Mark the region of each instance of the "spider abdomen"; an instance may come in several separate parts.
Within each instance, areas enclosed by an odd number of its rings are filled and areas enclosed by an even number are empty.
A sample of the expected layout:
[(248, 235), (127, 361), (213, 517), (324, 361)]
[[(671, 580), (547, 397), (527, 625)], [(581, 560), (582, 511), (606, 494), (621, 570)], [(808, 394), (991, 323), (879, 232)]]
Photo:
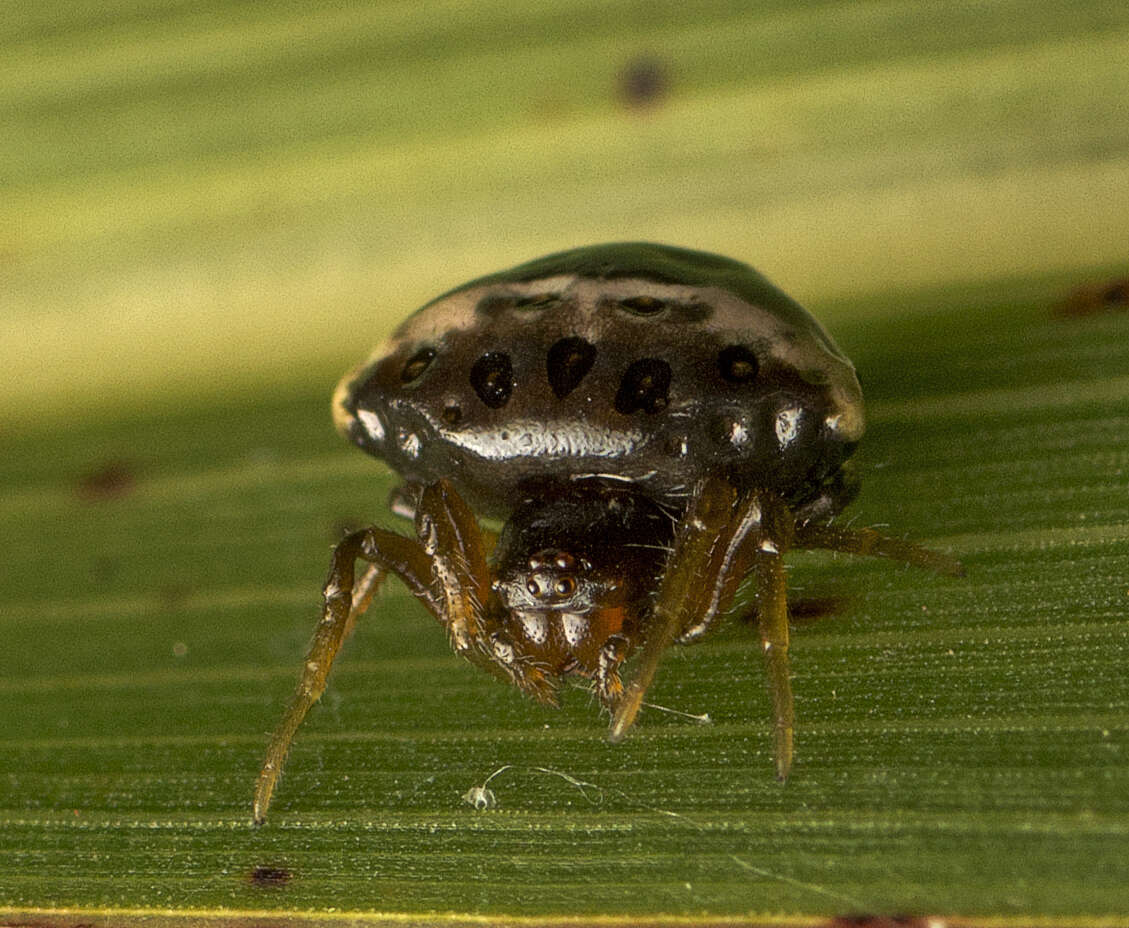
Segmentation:
[(527, 482), (597, 475), (630, 483), (654, 499), (676, 501), (704, 474), (721, 473), (738, 485), (768, 488), (796, 504), (811, 499), (846, 460), (863, 430), (862, 398), (851, 364), (812, 317), (747, 266), (711, 255), (654, 245), (612, 245), (567, 252), (473, 282), (433, 301), (407, 320), (365, 365), (345, 378), (335, 397), (335, 420), (352, 441), (382, 459), (408, 481), (423, 484), (446, 477), (481, 511), (505, 516)]

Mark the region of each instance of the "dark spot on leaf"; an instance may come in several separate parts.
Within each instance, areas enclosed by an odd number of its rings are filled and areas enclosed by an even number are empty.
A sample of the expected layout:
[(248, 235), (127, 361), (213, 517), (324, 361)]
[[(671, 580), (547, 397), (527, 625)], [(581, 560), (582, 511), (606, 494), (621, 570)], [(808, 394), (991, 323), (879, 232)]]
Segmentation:
[(628, 61), (622, 68), (617, 76), (617, 90), (620, 103), (630, 109), (640, 109), (654, 106), (662, 102), (668, 95), (671, 82), (669, 68), (661, 59), (651, 55), (643, 55)]
[(1082, 317), (1107, 312), (1117, 312), (1129, 309), (1129, 277), (1093, 284), (1089, 284), (1077, 287), (1063, 300), (1054, 309), (1056, 315), (1067, 317)]
[(614, 402), (615, 409), (622, 414), (630, 414), (640, 410), (650, 413), (656, 413), (666, 408), (669, 401), (668, 393), (671, 380), (671, 369), (668, 363), (660, 359), (652, 358), (643, 358), (632, 363), (625, 372)]
[(597, 352), (596, 347), (581, 337), (567, 337), (559, 340), (552, 345), (547, 354), (547, 374), (550, 385), (555, 395), (562, 399), (572, 392), (593, 367)]
[(287, 885), (293, 878), (292, 872), (284, 867), (259, 865), (253, 868), (249, 875), (249, 881), (253, 886), (267, 888), (275, 888)]
[(487, 352), (478, 359), (472, 367), (470, 374), (471, 385), (484, 404), (491, 408), (497, 409), (505, 406), (510, 398), (514, 386), (512, 364), (509, 356), (502, 352)]
[(136, 475), (134, 467), (124, 460), (112, 460), (81, 476), (76, 485), (76, 493), (81, 499), (92, 502), (103, 502), (122, 498), (133, 492), (136, 487)]
[(1129, 280), (1122, 280), (1114, 283), (1107, 288), (1102, 295), (1102, 299), (1105, 304), (1109, 306), (1122, 307), (1129, 305)]

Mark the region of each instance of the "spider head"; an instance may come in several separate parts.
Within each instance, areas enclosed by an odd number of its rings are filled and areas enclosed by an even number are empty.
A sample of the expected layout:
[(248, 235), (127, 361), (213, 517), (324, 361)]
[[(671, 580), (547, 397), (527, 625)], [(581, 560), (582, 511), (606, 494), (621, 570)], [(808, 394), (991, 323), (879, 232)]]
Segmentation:
[(559, 670), (594, 668), (600, 650), (614, 634), (631, 639), (648, 605), (669, 546), (672, 520), (650, 500), (622, 488), (595, 481), (580, 481), (562, 486), (541, 488), (514, 511), (504, 530), (495, 551), (493, 588), (509, 617), (511, 634), (523, 643), (525, 652)]
[(507, 609), (511, 611), (562, 611), (586, 613), (611, 599), (623, 587), (618, 577), (595, 568), (589, 559), (558, 547), (546, 547), (533, 552), (523, 560), (520, 555), (512, 557), (502, 566), (494, 585)]

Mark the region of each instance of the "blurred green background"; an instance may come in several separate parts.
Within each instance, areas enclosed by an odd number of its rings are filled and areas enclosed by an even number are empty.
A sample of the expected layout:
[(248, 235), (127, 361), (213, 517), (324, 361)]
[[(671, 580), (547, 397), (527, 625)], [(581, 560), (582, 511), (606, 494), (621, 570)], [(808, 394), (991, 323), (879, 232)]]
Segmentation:
[[(462, 915), (733, 918), (810, 923), (833, 913), (891, 912), (1098, 924), (1129, 912), (1129, 625), (1129, 319), (1116, 284), (1129, 270), (1129, 5), (1117, 2), (552, 2), (81, 2), (0, 3), (0, 629), (5, 643), (0, 696), (0, 914), (41, 924), (242, 916), (257, 925), (339, 918), (457, 923)], [(263, 747), (296, 677), (330, 547), (345, 528), (381, 519), (392, 477), (333, 435), (327, 404), (334, 381), (412, 308), (461, 281), (557, 249), (613, 239), (652, 239), (745, 259), (814, 310), (857, 362), (868, 399), (872, 428), (858, 455), (865, 489), (852, 518), (928, 541), (965, 559), (964, 583), (846, 559), (795, 557), (790, 581), (798, 596), (839, 602), (835, 619), (796, 627), (797, 771), (784, 791), (770, 777), (767, 708), (757, 655), (739, 626), (668, 659), (655, 701), (715, 719), (704, 727), (652, 712), (624, 746), (606, 746), (599, 712), (581, 692), (552, 714), (451, 657), (441, 632), (393, 586), (349, 643), (325, 699), (300, 734), (268, 826), (250, 828), (250, 790)], [(474, 812), (460, 797), (505, 764), (494, 812)]]
[(1125, 258), (1129, 148), (1126, 7), (1121, 1), (1056, 2), (580, 2), (182, 3), (140, 2), (8, 3), (0, 24), (0, 183), (1, 399), (6, 418), (63, 417), (111, 407), (296, 380), (297, 371), (330, 371), (355, 358), (409, 308), (471, 276), (561, 248), (607, 240), (643, 238), (719, 251), (748, 261), (809, 304), (901, 287), (1100, 265)]

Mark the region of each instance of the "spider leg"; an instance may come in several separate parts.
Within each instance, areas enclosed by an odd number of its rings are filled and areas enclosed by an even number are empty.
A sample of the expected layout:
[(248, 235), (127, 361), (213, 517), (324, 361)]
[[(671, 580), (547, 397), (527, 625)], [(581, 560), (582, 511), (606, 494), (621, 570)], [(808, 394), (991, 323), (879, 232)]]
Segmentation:
[[(294, 735), (311, 707), (321, 697), (332, 664), (354, 620), (368, 605), (387, 572), (391, 571), (401, 578), (415, 597), (442, 621), (440, 607), (430, 591), (431, 565), (421, 546), (412, 539), (379, 528), (371, 528), (350, 534), (335, 548), (329, 574), (323, 589), (324, 604), (322, 616), (308, 650), (299, 684), (270, 742), (256, 783), (253, 810), (254, 821), (260, 825), (265, 819), (272, 795)], [(355, 584), (355, 561), (361, 558), (374, 564)]]
[(807, 523), (796, 527), (794, 546), (799, 548), (828, 550), (852, 554), (883, 557), (950, 576), (965, 577), (965, 568), (955, 559), (905, 540), (889, 537), (869, 528), (851, 529), (832, 525)]
[(496, 535), (481, 529), (472, 511), (448, 481), (441, 480), (424, 488), (420, 496), (415, 525), (420, 541), (431, 560), (433, 574), (438, 587), (437, 599), (441, 602), (442, 620), (447, 628), (453, 649), (471, 662), (546, 704), (557, 705), (556, 686), (544, 669), (532, 660), (503, 628), (498, 603), (491, 601), (491, 576), (484, 551), (496, 543)]
[(594, 674), (595, 692), (604, 707), (612, 712), (624, 693), (624, 689), (619, 671), (620, 666), (626, 657), (629, 649), (627, 640), (623, 635), (613, 634), (601, 646), (597, 659), (597, 666)]
[[(410, 493), (417, 540), (373, 527), (349, 535), (336, 547), (324, 591), (324, 611), (307, 654), (300, 682), (283, 717), (271, 740), (255, 788), (254, 821), (262, 824), (293, 737), (312, 705), (320, 698), (334, 660), (358, 616), (365, 611), (388, 572), (396, 574), (414, 595), (447, 629), (455, 651), (546, 702), (554, 702), (555, 691), (548, 677), (509, 641), (486, 610), (491, 578), (484, 551), (492, 536), (482, 533), (471, 510), (447, 481), (440, 481)], [(371, 565), (358, 581), (355, 575), (355, 562), (360, 558)]]
[(347, 639), (352, 635), (357, 618), (367, 611), (387, 576), (387, 571), (378, 564), (369, 564), (360, 578), (355, 581), (352, 597), (350, 612), (343, 637)]
[(415, 518), (416, 530), (423, 549), (430, 559), (434, 578), (439, 586), (443, 613), (453, 648), (459, 653), (466, 653), (474, 640), (483, 639), (482, 617), (490, 582), (482, 535), (472, 512), (448, 481), (442, 480), (423, 488)]
[(619, 742), (632, 725), (665, 651), (687, 629), (695, 629), (708, 623), (728, 607), (740, 581), (751, 565), (750, 537), (760, 541), (762, 522), (761, 494), (739, 494), (728, 482), (712, 476), (700, 483), (676, 529), (674, 543), (659, 589), (636, 674), (616, 704), (609, 735), (610, 741)]
[[(774, 760), (777, 779), (783, 781), (787, 778), (793, 758), (794, 704), (790, 673), (787, 592), (783, 561), (783, 544), (775, 542), (770, 535), (765, 535), (760, 540), (754, 560), (758, 626), (766, 665), (768, 687), (772, 704)], [(784, 533), (776, 537), (788, 538)]]
[[(417, 484), (408, 483), (394, 487), (389, 496), (388, 505), (391, 513), (414, 523), (424, 488)], [(478, 526), (487, 555), (494, 549), (498, 540), (498, 533), (492, 530)], [(448, 486), (445, 493), (449, 494), (455, 492)]]

